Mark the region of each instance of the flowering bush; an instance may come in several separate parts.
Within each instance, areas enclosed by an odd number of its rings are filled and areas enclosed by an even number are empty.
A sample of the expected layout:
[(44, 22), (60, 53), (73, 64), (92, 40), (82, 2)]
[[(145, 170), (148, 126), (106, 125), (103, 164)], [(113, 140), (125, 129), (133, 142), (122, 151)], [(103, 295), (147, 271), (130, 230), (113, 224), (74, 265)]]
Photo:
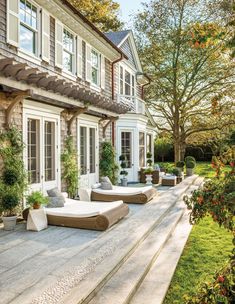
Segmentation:
[[(206, 181), (202, 188), (194, 191), (191, 197), (185, 196), (184, 200), (187, 206), (191, 210), (190, 217), (190, 224), (196, 224), (204, 217), (208, 215), (212, 217), (215, 222), (232, 232), (233, 236), (233, 243), (235, 246), (235, 222), (234, 224), (235, 209), (235, 152), (232, 148), (229, 153), (225, 154), (219, 158), (214, 158), (212, 162), (212, 167), (215, 169), (216, 175), (214, 179)], [(232, 252), (231, 259), (225, 267), (215, 274), (213, 282), (204, 284), (197, 295), (191, 298), (186, 298), (186, 304), (230, 304), (235, 303), (235, 247)], [(230, 171), (226, 173), (223, 173), (223, 166), (229, 162), (230, 166)]]

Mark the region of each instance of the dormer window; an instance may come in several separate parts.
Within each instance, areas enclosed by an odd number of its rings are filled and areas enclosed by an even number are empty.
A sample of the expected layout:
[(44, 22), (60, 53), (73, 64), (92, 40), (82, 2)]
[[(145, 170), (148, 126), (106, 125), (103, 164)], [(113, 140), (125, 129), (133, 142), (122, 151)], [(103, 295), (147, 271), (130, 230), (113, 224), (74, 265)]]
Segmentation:
[(37, 19), (38, 15), (37, 8), (30, 2), (26, 0), (20, 0), (20, 47), (24, 50), (35, 55), (37, 55), (37, 32), (38, 24)]
[(67, 71), (73, 73), (74, 73), (74, 59), (75, 55), (74, 40), (74, 35), (66, 29), (64, 27), (63, 34), (63, 68)]
[(131, 74), (127, 71), (125, 71), (125, 95), (130, 96), (131, 94)]

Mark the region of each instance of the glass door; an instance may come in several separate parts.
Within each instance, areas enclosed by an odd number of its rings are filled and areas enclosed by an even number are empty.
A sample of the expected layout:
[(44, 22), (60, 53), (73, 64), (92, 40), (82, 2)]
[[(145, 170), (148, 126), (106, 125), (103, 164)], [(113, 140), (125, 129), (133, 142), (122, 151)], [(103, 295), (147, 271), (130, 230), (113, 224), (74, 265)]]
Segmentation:
[(97, 127), (95, 126), (86, 126), (81, 124), (79, 128), (79, 144), (80, 166), (80, 171), (81, 175), (80, 180), (80, 186), (83, 187), (89, 187), (95, 183), (98, 182), (98, 166), (97, 162), (98, 158), (98, 140)]
[(133, 169), (134, 171), (133, 156), (133, 132), (129, 131), (122, 131), (121, 134), (121, 152), (120, 154), (125, 156), (126, 162), (126, 166), (125, 170), (128, 172), (127, 179), (132, 182), (134, 174)]

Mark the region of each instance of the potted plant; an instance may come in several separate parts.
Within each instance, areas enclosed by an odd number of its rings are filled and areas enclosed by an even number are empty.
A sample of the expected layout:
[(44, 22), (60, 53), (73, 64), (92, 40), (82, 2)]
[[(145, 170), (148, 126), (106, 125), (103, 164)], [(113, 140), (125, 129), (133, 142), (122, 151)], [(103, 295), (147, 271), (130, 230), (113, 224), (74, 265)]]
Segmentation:
[(196, 164), (194, 161), (190, 160), (186, 162), (186, 175), (188, 176), (192, 176), (194, 174), (193, 169), (195, 168)]
[(153, 169), (152, 167), (148, 167), (148, 168), (144, 170), (144, 172), (146, 176), (146, 184), (148, 185), (152, 185), (152, 179)]
[(172, 170), (172, 174), (176, 176), (177, 178), (177, 184), (181, 182), (182, 182), (183, 178), (182, 172), (178, 169), (180, 168), (173, 168)]
[(122, 170), (120, 171), (121, 179), (121, 186), (127, 186), (127, 183), (128, 181), (126, 177), (128, 174), (129, 173), (125, 170), (126, 166), (126, 157), (124, 155), (120, 155), (119, 159), (120, 163), (121, 161), (120, 166)]
[(33, 207), (33, 209), (38, 209), (42, 206), (40, 205), (46, 205), (49, 201), (48, 197), (44, 196), (42, 192), (38, 191), (35, 191), (28, 195), (26, 199), (27, 204)]
[(20, 202), (20, 198), (16, 194), (12, 193), (6, 193), (1, 195), (1, 203), (0, 207), (2, 215), (2, 219), (4, 227), (4, 230), (14, 230), (15, 226), (16, 226), (17, 214), (16, 209)]
[(176, 164), (176, 169), (177, 167), (180, 171), (181, 172), (185, 171), (184, 170), (185, 163), (184, 162), (184, 161), (178, 161)]
[(185, 157), (185, 163), (188, 161), (194, 161), (196, 164), (196, 159), (192, 156), (189, 156)]

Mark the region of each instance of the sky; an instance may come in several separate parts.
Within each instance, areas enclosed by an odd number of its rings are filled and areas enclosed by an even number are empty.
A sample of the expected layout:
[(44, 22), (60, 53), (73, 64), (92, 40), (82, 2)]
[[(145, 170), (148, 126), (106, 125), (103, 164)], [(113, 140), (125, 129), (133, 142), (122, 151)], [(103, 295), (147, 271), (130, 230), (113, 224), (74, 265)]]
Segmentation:
[(134, 13), (134, 14), (137, 13), (138, 9), (142, 8), (141, 7), (141, 2), (144, 2), (144, 0), (116, 0), (116, 2), (120, 3), (120, 12), (121, 18), (126, 24), (128, 28), (128, 25), (131, 26), (131, 19), (130, 15)]

